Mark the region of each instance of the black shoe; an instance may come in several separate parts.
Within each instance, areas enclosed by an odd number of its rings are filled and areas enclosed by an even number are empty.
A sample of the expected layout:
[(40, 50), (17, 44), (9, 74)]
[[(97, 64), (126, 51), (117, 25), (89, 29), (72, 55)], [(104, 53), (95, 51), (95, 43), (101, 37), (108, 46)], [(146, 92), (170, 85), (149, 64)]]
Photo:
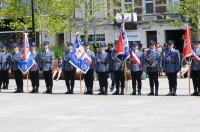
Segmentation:
[(28, 92), (31, 93), (35, 93), (35, 90), (30, 91), (32, 92)]
[(136, 94), (135, 90), (134, 93), (133, 91), (131, 95), (136, 95)]
[(171, 95), (173, 96), (177, 96), (176, 92), (175, 92)]
[(14, 93), (21, 93), (19, 92), (21, 91), (18, 90), (14, 91)]
[(158, 96), (158, 92), (157, 93), (156, 91), (155, 96)]
[(3, 86), (2, 90), (3, 89), (8, 89), (8, 86)]
[(115, 91), (112, 95), (119, 95), (119, 91)]
[(49, 92), (47, 89), (44, 93), (43, 91), (43, 94), (48, 94)]
[(66, 94), (70, 94), (70, 92), (68, 91), (66, 92), (64, 93)]
[(98, 93), (98, 95), (105, 95), (103, 94), (105, 93), (102, 92)]
[(155, 93), (151, 92), (146, 95), (150, 96), (153, 96), (154, 94)]
[(166, 96), (172, 96), (172, 92), (168, 92), (170, 93), (166, 94)]
[(89, 93), (88, 89), (85, 93), (84, 91), (84, 94), (89, 94)]
[(192, 96), (198, 96), (198, 94), (199, 93), (195, 92), (190, 95)]

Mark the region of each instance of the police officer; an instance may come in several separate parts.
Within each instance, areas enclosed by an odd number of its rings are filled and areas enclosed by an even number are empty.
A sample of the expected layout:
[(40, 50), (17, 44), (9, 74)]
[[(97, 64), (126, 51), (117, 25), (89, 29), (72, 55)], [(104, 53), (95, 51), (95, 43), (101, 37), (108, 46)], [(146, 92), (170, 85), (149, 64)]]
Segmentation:
[(34, 60), (35, 62), (35, 63), (31, 69), (30, 70), (30, 77), (32, 84), (32, 91), (29, 93), (38, 93), (39, 83), (39, 77), (40, 63), (40, 59), (41, 59), (40, 55), (36, 50), (37, 45), (36, 44), (32, 44), (31, 47), (30, 58)]
[(40, 63), (41, 61), (40, 70), (43, 71), (43, 75), (45, 80), (47, 90), (44, 92), (42, 93), (51, 94), (52, 94), (53, 81), (52, 77), (52, 73), (54, 58), (54, 52), (50, 51), (49, 47), (49, 43), (48, 41), (44, 41), (43, 44), (43, 50), (41, 54), (41, 58)]
[[(156, 97), (157, 96), (158, 96), (159, 81), (158, 80), (159, 65), (160, 59), (159, 54), (156, 50), (156, 46), (155, 48), (156, 42), (152, 40), (151, 40), (149, 44), (150, 48), (147, 52), (146, 55), (146, 64), (147, 62), (146, 69), (149, 79), (150, 87), (150, 93), (147, 95), (151, 95), (150, 96), (155, 94)], [(155, 87), (155, 93), (154, 92), (154, 85)]]
[[(122, 59), (123, 55), (117, 55), (116, 50), (117, 49), (113, 50), (112, 55), (112, 59), (113, 65), (112, 63), (114, 75), (114, 79), (116, 86), (116, 90), (113, 94), (113, 95), (117, 95), (121, 94), (119, 95), (124, 95), (125, 80), (124, 69), (125, 69), (124, 64), (121, 59)], [(121, 85), (121, 91), (120, 93), (119, 88)]]
[(167, 41), (167, 46), (169, 46), (165, 49), (164, 53), (163, 64), (163, 69), (167, 76), (169, 83), (169, 94), (168, 92), (167, 96), (176, 96), (177, 94), (176, 95), (177, 85), (177, 74), (180, 70), (180, 55), (178, 50), (174, 49), (174, 44), (176, 43), (172, 40), (168, 40), (170, 41)]
[[(2, 79), (3, 87), (1, 88), (6, 89), (8, 89), (9, 81), (9, 72), (11, 61), (11, 57), (9, 53), (7, 51), (7, 47), (6, 45), (2, 45), (2, 49), (0, 63), (1, 74), (0, 74)], [(0, 87), (2, 85), (1, 83)]]
[(11, 59), (12, 64), (11, 65), (11, 70), (13, 71), (15, 80), (16, 82), (17, 88), (15, 92), (13, 93), (23, 93), (23, 77), (22, 73), (19, 69), (18, 66), (18, 62), (22, 59), (21, 52), (20, 53), (19, 48), (17, 44), (15, 42), (13, 45), (13, 51)]
[[(194, 90), (193, 94), (190, 95), (194, 96), (198, 96), (196, 95), (200, 96), (200, 62), (199, 62), (194, 58), (192, 58), (191, 67), (191, 77), (193, 81), (193, 84)], [(200, 41), (196, 41), (194, 45), (194, 49), (193, 50), (195, 54), (199, 57), (200, 57)]]
[[(142, 82), (141, 79), (142, 71), (143, 73), (142, 60), (140, 64), (141, 65), (136, 64), (136, 62), (132, 59), (131, 58), (130, 68), (132, 80), (132, 86), (133, 90), (132, 95), (136, 95), (136, 83), (137, 81), (138, 95), (141, 95)], [(139, 59), (141, 60), (142, 56), (142, 52), (138, 50), (138, 44), (136, 41), (134, 44), (133, 42), (132, 49), (132, 50)]]
[(107, 52), (105, 52), (106, 48), (106, 44), (104, 43), (100, 43), (100, 50), (101, 51), (97, 52), (96, 59), (96, 71), (98, 75), (99, 82), (100, 88), (100, 93), (97, 94), (102, 95), (107, 95), (108, 82), (107, 81), (108, 77), (109, 63), (110, 59), (109, 61), (109, 56)]
[(71, 43), (67, 43), (67, 48), (65, 52), (64, 52), (62, 64), (62, 68), (64, 75), (64, 77), (67, 89), (67, 93), (66, 91), (65, 94), (73, 94), (74, 89), (74, 85), (76, 72), (76, 68), (70, 63), (69, 64), (70, 57), (71, 51), (72, 53), (73, 44)]
[(86, 74), (84, 74), (84, 79), (86, 87), (86, 91), (85, 94), (93, 94), (93, 87), (94, 75), (95, 61), (95, 56), (94, 52), (90, 50), (90, 42), (86, 42), (85, 45), (85, 51), (87, 54), (92, 60), (92, 64), (90, 64), (90, 68)]

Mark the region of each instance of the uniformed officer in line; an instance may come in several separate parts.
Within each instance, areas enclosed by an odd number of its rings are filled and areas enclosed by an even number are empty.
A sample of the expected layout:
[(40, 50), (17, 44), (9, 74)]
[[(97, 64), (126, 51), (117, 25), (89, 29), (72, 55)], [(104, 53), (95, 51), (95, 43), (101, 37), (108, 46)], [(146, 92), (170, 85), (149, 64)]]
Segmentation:
[(96, 58), (94, 52), (90, 50), (90, 42), (86, 42), (84, 45), (85, 47), (85, 51), (87, 54), (92, 60), (92, 65), (91, 63), (90, 68), (86, 74), (84, 74), (84, 79), (86, 87), (86, 91), (85, 94), (93, 94), (93, 86), (94, 76), (95, 62), (96, 61), (95, 58)]
[(39, 54), (36, 50), (37, 45), (35, 43), (31, 45), (31, 47), (30, 58), (34, 60), (35, 62), (35, 63), (31, 69), (30, 70), (30, 77), (32, 84), (32, 91), (29, 93), (38, 93), (39, 85), (39, 75), (40, 65), (40, 61), (41, 57), (40, 56), (40, 52)]
[[(122, 59), (123, 55), (117, 55), (116, 50), (115, 48), (112, 53), (112, 60), (113, 64), (112, 64), (114, 76), (114, 80), (116, 85), (116, 91), (112, 94), (115, 95), (124, 95), (125, 80), (124, 69), (125, 69), (124, 64), (121, 59)], [(120, 88), (121, 85), (121, 90)]]
[(15, 92), (13, 93), (23, 93), (23, 77), (22, 73), (19, 69), (18, 66), (18, 62), (22, 59), (22, 55), (20, 51), (19, 52), (19, 48), (17, 44), (15, 42), (13, 45), (13, 52), (11, 58), (11, 69), (14, 74), (14, 77), (16, 82), (17, 88)]
[[(149, 79), (150, 89), (150, 93), (147, 95), (151, 95), (150, 96), (155, 94), (156, 97), (157, 95), (158, 97), (158, 90), (159, 86), (158, 75), (159, 70), (160, 58), (159, 54), (156, 50), (156, 46), (155, 48), (156, 42), (152, 40), (151, 40), (149, 44), (150, 48), (147, 52), (146, 55), (146, 60), (145, 58), (147, 65), (146, 64), (146, 69)], [(155, 87), (155, 93), (154, 92), (154, 85)]]
[[(196, 60), (194, 59), (196, 58), (192, 58), (191, 65), (191, 77), (193, 81), (194, 92), (190, 95), (194, 96), (200, 96), (200, 62), (199, 62)], [(193, 50), (195, 54), (199, 57), (200, 57), (200, 41), (195, 41)]]
[(76, 72), (76, 68), (70, 63), (69, 64), (70, 57), (71, 51), (72, 53), (73, 44), (69, 42), (67, 42), (67, 47), (65, 52), (64, 52), (62, 64), (62, 70), (64, 74), (64, 77), (67, 89), (67, 93), (66, 91), (65, 94), (73, 94), (74, 90), (74, 85)]
[[(111, 84), (110, 91), (112, 92), (113, 91), (115, 86), (115, 82), (113, 70), (113, 62), (114, 61), (110, 61), (109, 66), (108, 78), (109, 76), (111, 79)], [(110, 60), (112, 60), (113, 45), (112, 43), (108, 43), (107, 50), (106, 51), (108, 54), (110, 58)], [(115, 43), (116, 46), (117, 42), (117, 40)]]
[(49, 43), (48, 41), (44, 41), (43, 44), (43, 50), (41, 54), (41, 58), (40, 61), (41, 65), (40, 66), (40, 70), (43, 71), (43, 75), (46, 85), (46, 89), (48, 89), (44, 92), (42, 93), (51, 94), (52, 94), (53, 81), (52, 76), (53, 65), (54, 59), (54, 52), (52, 51), (50, 51), (49, 47)]
[(142, 62), (142, 52), (138, 50), (138, 44), (136, 41), (134, 44), (133, 42), (132, 49), (132, 50), (135, 54), (141, 61), (140, 65), (136, 64), (134, 60), (132, 59), (131, 58), (130, 68), (132, 80), (132, 86), (133, 90), (132, 95), (136, 95), (136, 81), (137, 83), (137, 87), (138, 95), (141, 95), (141, 91), (142, 85), (141, 76), (143, 71)]
[(104, 43), (100, 43), (100, 50), (101, 51), (97, 52), (96, 59), (96, 71), (98, 75), (99, 84), (100, 88), (100, 93), (97, 94), (102, 95), (107, 95), (108, 85), (107, 79), (108, 79), (109, 62), (110, 61), (109, 58), (109, 56), (107, 52), (105, 52), (106, 48), (106, 44)]
[(9, 81), (9, 72), (11, 61), (11, 57), (9, 53), (7, 51), (7, 47), (6, 45), (2, 45), (1, 49), (2, 49), (0, 62), (0, 66), (1, 74), (0, 73), (1, 77), (0, 78), (2, 78), (2, 84), (0, 84), (1, 87), (3, 83), (3, 85), (2, 89), (8, 89)]
[(168, 40), (170, 41), (167, 41), (167, 47), (164, 52), (163, 65), (163, 70), (166, 74), (169, 82), (169, 94), (168, 92), (167, 96), (176, 96), (177, 94), (176, 95), (177, 85), (177, 74), (180, 70), (180, 55), (178, 50), (174, 49), (174, 44), (176, 43), (172, 40)]

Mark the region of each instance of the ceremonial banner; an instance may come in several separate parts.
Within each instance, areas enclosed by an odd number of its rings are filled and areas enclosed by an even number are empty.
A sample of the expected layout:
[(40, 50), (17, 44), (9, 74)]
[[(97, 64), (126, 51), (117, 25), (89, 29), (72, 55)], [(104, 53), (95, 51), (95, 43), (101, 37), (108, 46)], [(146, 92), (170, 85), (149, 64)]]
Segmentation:
[(90, 65), (92, 62), (91, 58), (89, 57), (85, 51), (83, 46), (81, 42), (79, 34), (77, 32), (76, 37), (76, 39), (74, 44), (73, 47), (72, 51), (70, 55), (70, 59), (69, 62), (78, 69), (85, 74), (86, 74), (90, 67)]

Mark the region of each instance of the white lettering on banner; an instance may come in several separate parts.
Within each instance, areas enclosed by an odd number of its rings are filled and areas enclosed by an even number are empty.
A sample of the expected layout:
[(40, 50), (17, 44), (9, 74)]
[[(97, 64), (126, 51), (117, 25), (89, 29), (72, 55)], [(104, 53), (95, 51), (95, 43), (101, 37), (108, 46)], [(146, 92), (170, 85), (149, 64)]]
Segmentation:
[[(129, 41), (140, 41), (140, 36), (139, 32), (127, 32), (127, 36)], [(115, 36), (115, 40), (119, 40), (118, 39), (119, 35), (118, 37), (119, 33), (116, 33)]]

